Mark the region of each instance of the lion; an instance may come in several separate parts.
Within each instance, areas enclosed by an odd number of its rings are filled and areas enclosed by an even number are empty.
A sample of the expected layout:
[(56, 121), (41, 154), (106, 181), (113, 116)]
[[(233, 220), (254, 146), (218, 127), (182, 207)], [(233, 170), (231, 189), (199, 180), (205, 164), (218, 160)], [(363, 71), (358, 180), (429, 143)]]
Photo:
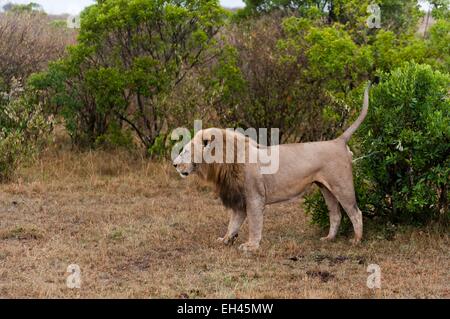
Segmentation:
[[(354, 231), (353, 244), (359, 243), (363, 235), (363, 225), (362, 214), (357, 204), (354, 188), (352, 169), (352, 155), (347, 145), (351, 137), (363, 122), (368, 112), (370, 83), (365, 90), (363, 108), (357, 120), (338, 138), (328, 141), (279, 145), (266, 147), (258, 144), (253, 140), (237, 132), (215, 128), (200, 130), (174, 160), (173, 164), (178, 172), (183, 178), (194, 173), (215, 185), (216, 191), (222, 202), (231, 212), (227, 233), (217, 240), (226, 245), (233, 245), (244, 222), (248, 218), (249, 230), (249, 237), (247, 242), (239, 246), (240, 251), (254, 251), (259, 249), (262, 236), (264, 210), (267, 205), (288, 201), (301, 196), (310, 185), (315, 184), (319, 187), (329, 211), (330, 226), (328, 235), (320, 240), (331, 241), (335, 239), (340, 225), (342, 214), (339, 206), (340, 204), (351, 220)], [(261, 161), (249, 161), (249, 157), (263, 151), (273, 151), (276, 146), (279, 157), (278, 170), (271, 174), (261, 174)], [(230, 145), (224, 142), (232, 140), (232, 161), (224, 161)], [(210, 156), (218, 155), (219, 160), (212, 161), (205, 158), (208, 151)], [(241, 162), (235, 159), (246, 153), (245, 160)], [(222, 141), (221, 148), (213, 148), (213, 144)], [(196, 149), (201, 151), (195, 154)]]

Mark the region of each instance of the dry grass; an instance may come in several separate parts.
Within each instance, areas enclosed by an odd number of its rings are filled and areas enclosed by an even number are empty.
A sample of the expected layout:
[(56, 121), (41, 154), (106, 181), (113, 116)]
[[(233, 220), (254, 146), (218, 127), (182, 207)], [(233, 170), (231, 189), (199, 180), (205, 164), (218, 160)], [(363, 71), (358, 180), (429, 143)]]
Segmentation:
[[(227, 213), (213, 196), (209, 189), (195, 179), (181, 180), (169, 165), (130, 158), (127, 154), (88, 153), (78, 154), (60, 151), (45, 155), (35, 166), (23, 170), (17, 182), (0, 186), (0, 297), (56, 297), (61, 298), (84, 297), (103, 297), (248, 298), (299, 298), (450, 297), (450, 272), (449, 236), (431, 231), (410, 230), (397, 234), (389, 241), (369, 232), (362, 246), (352, 247), (342, 235), (336, 243), (322, 243), (317, 239), (324, 233), (310, 225), (297, 202), (273, 206), (267, 210), (262, 251), (253, 255), (244, 255), (235, 248), (223, 247), (215, 243), (215, 239), (224, 233), (227, 223)], [(382, 272), (382, 289), (373, 292), (366, 287), (367, 267), (371, 263), (380, 264)], [(73, 263), (80, 265), (82, 273), (82, 288), (73, 290), (68, 289), (65, 284), (67, 266)], [(245, 226), (238, 242), (246, 238), (247, 230)]]

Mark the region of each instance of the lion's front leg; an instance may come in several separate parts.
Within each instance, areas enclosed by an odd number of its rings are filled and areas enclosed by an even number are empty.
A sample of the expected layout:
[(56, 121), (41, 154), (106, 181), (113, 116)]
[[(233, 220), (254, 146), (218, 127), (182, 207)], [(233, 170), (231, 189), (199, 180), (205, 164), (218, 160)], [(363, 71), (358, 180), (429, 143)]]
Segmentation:
[(254, 251), (259, 249), (261, 239), (262, 239), (263, 222), (264, 206), (263, 202), (260, 200), (256, 200), (247, 204), (247, 213), (249, 225), (249, 241), (243, 244), (238, 248), (243, 251)]
[(233, 245), (238, 235), (240, 228), (245, 220), (246, 216), (246, 213), (242, 211), (232, 211), (230, 217), (230, 219), (227, 232), (224, 237), (218, 238), (218, 241), (226, 245)]

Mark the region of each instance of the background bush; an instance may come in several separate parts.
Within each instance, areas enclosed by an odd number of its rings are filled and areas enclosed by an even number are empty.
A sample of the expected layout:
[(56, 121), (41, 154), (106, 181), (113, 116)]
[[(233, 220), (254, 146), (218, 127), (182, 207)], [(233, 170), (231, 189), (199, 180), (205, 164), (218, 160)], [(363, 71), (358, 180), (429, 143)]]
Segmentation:
[(44, 70), (47, 66), (49, 61), (52, 61), (62, 57), (68, 44), (75, 43), (75, 37), (74, 32), (68, 29), (52, 26), (48, 17), (43, 12), (11, 11), (13, 12), (0, 13), (0, 90), (9, 91), (11, 83), (14, 78), (24, 83), (32, 73)]
[(340, 132), (345, 125), (351, 111), (348, 105), (352, 103), (352, 89), (367, 79), (372, 64), (369, 50), (359, 47), (344, 30), (317, 26), (308, 19), (293, 17), (285, 19), (278, 13), (270, 13), (263, 17), (247, 19), (229, 27), (223, 32), (222, 54), (211, 66), (209, 72), (205, 78), (205, 91), (209, 98), (207, 103), (212, 106), (219, 119), (219, 125), (229, 127), (280, 128), (280, 142), (300, 142), (330, 139)]
[(29, 160), (36, 154), (46, 137), (51, 127), (51, 122), (43, 115), (42, 108), (36, 104), (31, 93), (25, 92), (18, 82), (13, 81), (11, 91), (7, 92), (0, 92), (0, 182), (10, 179), (20, 164)]

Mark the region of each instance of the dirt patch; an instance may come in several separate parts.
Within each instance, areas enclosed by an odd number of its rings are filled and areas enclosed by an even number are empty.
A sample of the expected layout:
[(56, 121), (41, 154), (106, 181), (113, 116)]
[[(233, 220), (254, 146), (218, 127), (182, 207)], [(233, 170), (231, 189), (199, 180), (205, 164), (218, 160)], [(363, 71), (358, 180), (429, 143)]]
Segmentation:
[(327, 271), (311, 271), (311, 270), (306, 272), (307, 276), (311, 278), (319, 278), (321, 282), (325, 283), (336, 277), (334, 275)]
[(326, 262), (331, 266), (333, 266), (341, 264), (345, 262), (353, 262), (361, 265), (365, 264), (365, 257), (359, 256), (346, 256), (340, 255), (336, 256), (317, 254), (319, 255), (314, 255), (312, 256), (313, 260), (320, 264), (324, 262)]

